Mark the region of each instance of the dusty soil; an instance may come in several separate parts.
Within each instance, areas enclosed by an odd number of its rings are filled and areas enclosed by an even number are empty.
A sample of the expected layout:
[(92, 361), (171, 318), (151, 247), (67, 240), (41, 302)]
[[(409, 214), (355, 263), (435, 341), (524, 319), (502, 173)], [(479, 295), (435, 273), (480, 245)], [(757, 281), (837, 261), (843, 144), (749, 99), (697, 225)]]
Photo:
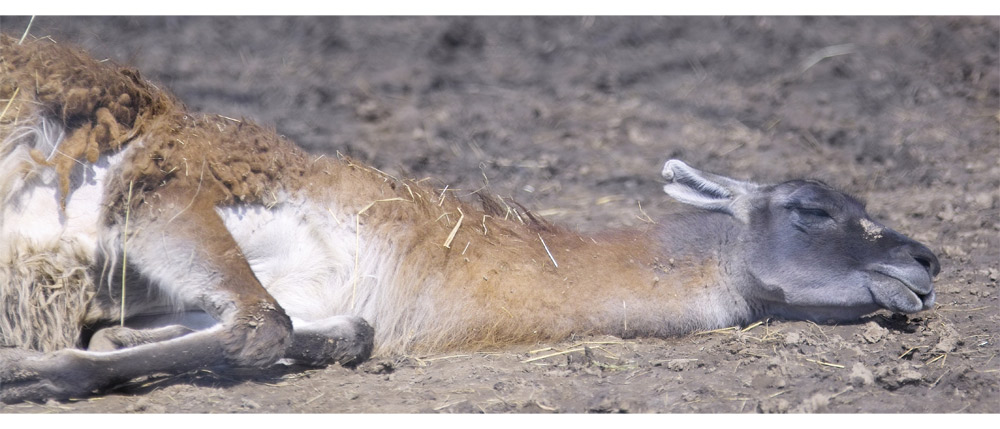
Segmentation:
[[(871, 212), (890, 226), (926, 243), (940, 254), (943, 270), (937, 280), (938, 304), (932, 311), (906, 316), (879, 313), (853, 324), (837, 326), (771, 319), (759, 325), (666, 339), (576, 338), (557, 344), (527, 344), (500, 351), (377, 358), (353, 370), (340, 367), (218, 373), (207, 372), (137, 381), (97, 399), (0, 406), (1, 413), (344, 412), (506, 412), (729, 412), (1000, 413), (1000, 252), (1000, 65), (1000, 18), (406, 18), (42, 18), (36, 19), (30, 35), (86, 47), (96, 56), (137, 66), (146, 77), (173, 90), (193, 109), (268, 123), (315, 153), (347, 152), (395, 175), (438, 178), (441, 187), (476, 189), (484, 182), (537, 210), (549, 220), (587, 230), (633, 225), (678, 209), (662, 192), (659, 171), (666, 158), (679, 157), (700, 168), (768, 182), (810, 175), (865, 197)], [(20, 36), (28, 19), (0, 17), (0, 31)]]

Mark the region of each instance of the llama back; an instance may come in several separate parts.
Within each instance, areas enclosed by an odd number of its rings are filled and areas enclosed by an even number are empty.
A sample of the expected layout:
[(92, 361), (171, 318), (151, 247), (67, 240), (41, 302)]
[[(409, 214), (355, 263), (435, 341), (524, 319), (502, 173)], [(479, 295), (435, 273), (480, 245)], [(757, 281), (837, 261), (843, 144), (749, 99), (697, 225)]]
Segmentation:
[[(404, 182), (346, 158), (311, 157), (269, 128), (227, 117), (189, 114), (175, 98), (143, 80), (136, 71), (92, 59), (85, 54), (43, 39), (22, 43), (0, 34), (0, 184), (0, 304), (0, 344), (49, 351), (76, 345), (82, 326), (119, 317), (115, 284), (121, 248), (127, 239), (122, 228), (126, 212), (152, 211), (164, 186), (207, 197), (222, 211), (227, 207), (262, 207), (268, 210), (311, 200), (319, 213), (337, 211), (336, 221), (364, 225), (362, 233), (395, 236), (410, 234), (391, 229), (405, 218), (403, 230), (414, 222), (437, 223), (442, 243), (454, 224), (460, 205), (472, 216), (476, 210), (453, 201), (443, 204), (414, 181)], [(387, 325), (412, 327), (412, 323), (395, 323), (413, 318), (412, 307), (400, 304), (421, 293), (410, 290), (398, 294), (379, 292), (369, 308), (377, 308)], [(336, 277), (367, 281), (349, 264)], [(347, 262), (359, 251), (353, 238), (338, 246), (348, 248)], [(391, 265), (386, 252), (379, 250), (367, 259)]]
[[(164, 189), (209, 199), (223, 217), (241, 210), (275, 210), (302, 204), (323, 225), (338, 251), (328, 276), (311, 280), (337, 282), (329, 311), (359, 314), (375, 323), (378, 348), (388, 353), (529, 341), (564, 335), (568, 328), (528, 329), (513, 316), (525, 298), (478, 315), (475, 309), (502, 288), (514, 296), (548, 294), (534, 289), (551, 258), (543, 240), (555, 240), (556, 231), (531, 215), (481, 192), (482, 207), (473, 206), (416, 181), (401, 180), (345, 157), (310, 156), (270, 129), (228, 117), (189, 114), (173, 97), (141, 79), (138, 73), (43, 40), (18, 44), (14, 39), (0, 35), (0, 98), (8, 108), (0, 121), (0, 194), (5, 201), (0, 216), (0, 286), (3, 305), (31, 306), (4, 308), (0, 339), (4, 344), (46, 350), (72, 346), (82, 325), (118, 318), (113, 275), (118, 274), (126, 213), (144, 214), (155, 210)], [(521, 262), (496, 265), (509, 257)], [(539, 319), (540, 325), (566, 323)], [(291, 293), (300, 299), (307, 290)], [(547, 277), (565, 279), (553, 271)]]

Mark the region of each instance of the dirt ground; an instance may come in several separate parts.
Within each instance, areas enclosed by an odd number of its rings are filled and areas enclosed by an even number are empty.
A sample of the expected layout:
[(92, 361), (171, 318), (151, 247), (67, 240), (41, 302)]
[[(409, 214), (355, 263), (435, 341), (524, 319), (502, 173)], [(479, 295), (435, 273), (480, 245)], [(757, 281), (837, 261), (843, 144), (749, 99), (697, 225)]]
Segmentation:
[[(378, 357), (356, 368), (275, 368), (268, 371), (206, 372), (136, 381), (102, 397), (44, 404), (0, 405), (0, 413), (767, 413), (1000, 413), (1000, 135), (1000, 18), (716, 18), (490, 18), (41, 18), (35, 19), (30, 35), (82, 46), (97, 56), (136, 66), (146, 78), (171, 89), (194, 110), (257, 119), (317, 153), (347, 152), (397, 176), (434, 177), (439, 188), (478, 189), (486, 179), (496, 192), (512, 196), (551, 221), (589, 231), (636, 224), (678, 209), (663, 193), (659, 172), (666, 158), (680, 158), (699, 168), (763, 182), (813, 176), (867, 199), (869, 211), (888, 225), (929, 245), (942, 259), (934, 310), (910, 316), (877, 313), (854, 324), (836, 326), (771, 319), (757, 325), (668, 339), (588, 337), (552, 344), (528, 344), (497, 351), (425, 356)], [(0, 31), (21, 36), (27, 17), (2, 17)]]

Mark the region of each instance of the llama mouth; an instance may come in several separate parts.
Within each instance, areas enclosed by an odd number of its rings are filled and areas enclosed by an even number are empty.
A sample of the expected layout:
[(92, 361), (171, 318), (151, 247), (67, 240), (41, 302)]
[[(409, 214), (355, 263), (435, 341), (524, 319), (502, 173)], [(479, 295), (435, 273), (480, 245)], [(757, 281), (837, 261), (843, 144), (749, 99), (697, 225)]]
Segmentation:
[(884, 264), (874, 264), (871, 268), (871, 270), (885, 276), (893, 278), (902, 283), (910, 290), (919, 296), (925, 296), (933, 293), (933, 283), (931, 278), (923, 268), (911, 267), (902, 268), (897, 266)]
[[(872, 267), (871, 271), (880, 275), (881, 279), (873, 279), (877, 289), (872, 291), (878, 301), (885, 308), (895, 312), (908, 313), (914, 313), (932, 308), (936, 297), (932, 283), (923, 270), (918, 274), (913, 270), (902, 269), (892, 266), (879, 264)], [(877, 297), (881, 295), (881, 299)]]

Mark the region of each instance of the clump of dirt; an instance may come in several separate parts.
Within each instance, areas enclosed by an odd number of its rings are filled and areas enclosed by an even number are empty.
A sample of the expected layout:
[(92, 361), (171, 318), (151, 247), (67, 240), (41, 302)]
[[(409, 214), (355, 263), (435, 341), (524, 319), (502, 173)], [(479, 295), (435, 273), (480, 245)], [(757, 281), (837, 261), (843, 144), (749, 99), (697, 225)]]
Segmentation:
[[(521, 202), (550, 221), (590, 231), (635, 225), (677, 209), (662, 192), (659, 171), (666, 158), (680, 158), (701, 169), (765, 182), (801, 177), (819, 178), (867, 200), (869, 211), (883, 223), (929, 245), (942, 259), (934, 310), (907, 316), (878, 313), (852, 324), (832, 325), (770, 320), (758, 325), (665, 339), (575, 338), (555, 344), (525, 345), (497, 352), (403, 357), (366, 362), (354, 370), (334, 366), (321, 370), (277, 367), (267, 371), (202, 372), (133, 382), (98, 399), (4, 406), (1, 412), (266, 412), (593, 413), (696, 412), (790, 413), (1000, 412), (1000, 310), (997, 287), (1000, 270), (1000, 66), (1000, 19), (993, 17), (742, 18), (612, 17), (480, 18), (36, 18), (31, 34), (74, 44), (142, 71), (143, 76), (168, 87), (193, 110), (234, 117), (253, 117), (316, 153), (346, 153), (399, 177), (434, 177), (432, 183), (469, 195), (484, 184)], [(0, 18), (1, 31), (19, 36), (28, 19)]]

